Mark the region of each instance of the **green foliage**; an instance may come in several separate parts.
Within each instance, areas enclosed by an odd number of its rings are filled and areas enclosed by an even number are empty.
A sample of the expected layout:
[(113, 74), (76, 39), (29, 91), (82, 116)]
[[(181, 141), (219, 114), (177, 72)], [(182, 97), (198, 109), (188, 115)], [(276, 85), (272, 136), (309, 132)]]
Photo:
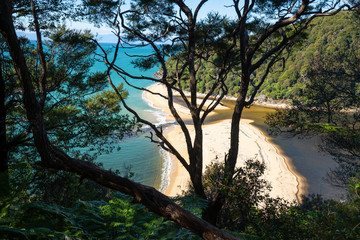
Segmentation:
[[(67, 0), (34, 0), (37, 16), (39, 20), (40, 28), (45, 31), (52, 27), (57, 26), (60, 21), (71, 19), (77, 21), (86, 20), (99, 27), (103, 24), (109, 24), (108, 17), (111, 16), (118, 6), (119, 1), (109, 0), (104, 0), (100, 1), (94, 0), (83, 0), (79, 1)], [(10, 3), (12, 7), (14, 16), (15, 26), (17, 29), (34, 31), (35, 27), (34, 26), (31, 6), (28, 0), (11, 0)]]
[[(45, 95), (40, 89), (41, 68), (35, 46), (28, 39), (19, 39), (29, 67), (38, 100), (43, 100), (43, 112), (46, 130), (50, 140), (59, 147), (73, 156), (91, 161), (101, 153), (108, 152), (118, 147), (119, 141), (127, 134), (131, 134), (136, 128), (136, 122), (125, 115), (121, 115), (121, 100), (113, 91), (107, 90), (106, 73), (89, 71), (94, 63), (94, 53), (97, 47), (91, 40), (92, 35), (87, 31), (68, 30), (64, 25), (57, 28), (48, 28), (47, 36), (49, 40), (45, 42), (44, 52), (46, 61), (47, 73), (45, 87)], [(5, 43), (0, 45), (1, 73), (4, 79), (5, 86), (6, 126), (6, 144), (9, 162), (9, 173), (5, 176), (9, 179), (10, 197), (15, 199), (19, 203), (30, 201), (40, 201), (58, 204), (67, 207), (71, 207), (79, 200), (87, 201), (97, 199), (104, 199), (109, 190), (89, 180), (83, 179), (72, 173), (49, 170), (38, 165), (39, 156), (34, 145), (32, 132), (21, 100), (22, 96), (22, 91), (12, 62), (9, 58), (9, 52)], [(121, 83), (117, 88), (122, 97), (126, 98), (128, 94)], [(0, 41), (5, 42), (1, 36)]]
[[(139, 41), (143, 42), (145, 40), (141, 37), (145, 37), (155, 42), (163, 43), (168, 36), (173, 36), (179, 30), (175, 28), (175, 23), (171, 21), (172, 17), (176, 12), (174, 9), (174, 5), (172, 2), (163, 0), (133, 0), (130, 4), (131, 10), (124, 16), (130, 25), (129, 26), (136, 31), (137, 35), (129, 32), (125, 33), (126, 39), (131, 42)], [(167, 32), (168, 35), (163, 33)]]
[(252, 226), (246, 230), (257, 235), (262, 239), (287, 239), (291, 240), (300, 239), (358, 239), (360, 235), (360, 231), (357, 225), (359, 221), (358, 217), (360, 212), (359, 205), (357, 205), (352, 202), (345, 202), (341, 203), (330, 200), (324, 200), (319, 196), (311, 196), (303, 199), (301, 204), (281, 208), (273, 215), (256, 215), (259, 217)]
[(78, 21), (85, 20), (86, 20), (92, 23), (96, 26), (99, 27), (103, 24), (111, 24), (109, 21), (109, 16), (113, 16), (112, 15), (117, 8), (119, 3), (119, 1), (111, 0), (104, 0), (100, 1), (96, 0), (84, 0), (80, 1), (76, 1), (77, 5), (71, 13), (70, 17)]
[(358, 205), (360, 205), (360, 177), (358, 173), (357, 175), (351, 178), (351, 182), (348, 184), (349, 194), (349, 199), (350, 199), (355, 203)]
[(225, 200), (225, 201), (218, 220), (217, 222), (219, 226), (225, 229), (238, 232), (244, 231), (247, 227), (251, 225), (254, 220), (254, 218), (261, 210), (258, 209), (271, 203), (274, 205), (278, 204), (279, 206), (283, 204), (280, 199), (273, 199), (269, 197), (270, 185), (265, 180), (261, 178), (264, 173), (265, 165), (256, 160), (248, 160), (243, 167), (237, 168), (232, 180), (232, 184), (228, 187), (223, 183), (225, 180), (225, 168), (222, 164), (215, 163), (208, 167), (204, 175), (204, 187), (207, 195), (214, 197), (217, 193), (219, 185)]
[(175, 202), (182, 207), (188, 211), (201, 218), (202, 210), (203, 209), (207, 206), (208, 202), (205, 199), (201, 198), (195, 194), (191, 194), (193, 193), (189, 194), (183, 194), (185, 195), (174, 199)]
[[(305, 93), (304, 88), (308, 88), (312, 87), (305, 80), (313, 73), (309, 73), (315, 61), (322, 61), (327, 63), (328, 59), (333, 59), (331, 69), (334, 71), (342, 71), (348, 74), (352, 74), (358, 67), (358, 61), (359, 45), (359, 25), (354, 19), (353, 12), (343, 11), (335, 16), (328, 18), (318, 18), (313, 21), (311, 27), (297, 38), (284, 52), (282, 56), (286, 59), (285, 63), (279, 62), (272, 68), (265, 82), (260, 89), (259, 93), (267, 96), (268, 98), (276, 100), (285, 99), (293, 99), (296, 97), (300, 97)], [(210, 44), (208, 47), (210, 57), (204, 61), (197, 60), (200, 65), (198, 72), (198, 91), (203, 93), (208, 92), (212, 84), (218, 73), (218, 66), (215, 64), (222, 55), (221, 50), (227, 49), (224, 46), (217, 48), (212, 48)], [(234, 65), (232, 71), (228, 73), (225, 82), (228, 89), (227, 95), (236, 96), (239, 90), (239, 79), (241, 75), (241, 69), (236, 69), (236, 64), (238, 60), (235, 54), (230, 63)], [(249, 30), (254, 34), (249, 37), (256, 39), (256, 34), (262, 31), (262, 27), (261, 18), (259, 20), (249, 24)], [(175, 74), (177, 64), (182, 57), (180, 53), (179, 55), (168, 58), (167, 63), (171, 72)], [(253, 74), (253, 83), (258, 83), (266, 70), (266, 63)], [(272, 46), (278, 40), (276, 36), (266, 42), (260, 51), (265, 52), (267, 48)], [(277, 8), (277, 4), (273, 5), (272, 1), (264, 1), (264, 7), (268, 9)], [(187, 73), (183, 77), (183, 88), (188, 90)], [(286, 31), (290, 34), (294, 29), (289, 27)], [(356, 85), (354, 89), (359, 89), (359, 85)], [(217, 26), (225, 26), (220, 24), (220, 19)], [(227, 20), (226, 26), (230, 24)]]
[[(302, 72), (300, 81), (302, 85), (298, 95), (293, 96), (292, 101), (293, 107), (289, 109), (279, 110), (267, 117), (267, 122), (272, 130), (278, 132), (305, 133), (321, 133), (323, 141), (321, 149), (331, 154), (339, 164), (337, 168), (332, 170), (328, 175), (328, 179), (335, 185), (344, 187), (360, 170), (360, 140), (359, 136), (360, 130), (360, 116), (359, 112), (360, 102), (360, 74), (359, 61), (360, 57), (359, 38), (359, 25), (355, 24), (354, 14), (343, 12), (327, 21), (324, 29), (317, 25), (311, 30), (308, 41), (307, 49), (315, 49), (307, 58), (310, 65), (300, 70)], [(327, 32), (328, 26), (335, 30), (337, 34)], [(305, 51), (303, 55), (309, 54)]]
[(351, 178), (356, 176), (360, 170), (360, 123), (357, 111), (341, 112), (337, 112), (333, 113), (333, 123), (327, 123), (326, 113), (312, 108), (300, 108), (297, 106), (296, 108), (279, 110), (272, 114), (268, 114), (266, 122), (273, 133), (281, 133), (288, 132), (294, 134), (317, 134), (322, 137), (323, 142), (320, 149), (329, 153), (332, 155), (334, 160), (338, 163), (338, 167), (330, 171), (327, 178), (336, 186), (344, 187), (349, 182)]
[(107, 201), (78, 201), (75, 206), (66, 208), (59, 205), (37, 202), (21, 204), (13, 202), (2, 208), (2, 217), (0, 221), (0, 239), (42, 239), (46, 238), (57, 239), (165, 239), (199, 239), (188, 231), (183, 229), (179, 229), (174, 223), (166, 222), (161, 218), (150, 212), (143, 205), (131, 203), (133, 198), (120, 194), (112, 194)]
[[(54, 27), (60, 20), (64, 20), (75, 12), (74, 10), (77, 9), (77, 5), (74, 1), (70, 0), (34, 0), (33, 3), (34, 3), (38, 19), (39, 19), (40, 28), (45, 31), (49, 28)], [(10, 3), (13, 10), (14, 21), (16, 29), (22, 30), (35, 31), (35, 27), (33, 21), (33, 15), (31, 5), (29, 1), (25, 0), (11, 0)]]
[[(262, 93), (273, 99), (290, 99), (301, 96), (306, 85), (304, 78), (308, 73), (310, 69), (313, 65), (314, 59), (334, 59), (332, 63), (337, 62), (338, 66), (341, 64), (345, 72), (352, 72), (350, 65), (354, 62), (348, 57), (353, 53), (359, 52), (358, 45), (359, 30), (358, 24), (354, 21), (352, 12), (344, 11), (332, 17), (328, 18), (319, 18), (314, 20), (311, 26), (307, 31), (308, 36), (304, 41), (300, 41), (301, 45), (296, 47), (290, 52), (284, 54), (288, 54), (285, 67), (279, 65), (273, 69), (262, 88)], [(332, 69), (336, 69), (337, 66), (333, 64)], [(265, 70), (260, 68), (260, 73)]]
[[(29, 164), (25, 162), (17, 165), (10, 165), (10, 172), (11, 193), (7, 199), (0, 199), (0, 239), (120, 239), (200, 239), (186, 229), (179, 228), (175, 223), (166, 221), (162, 218), (150, 212), (142, 204), (134, 204), (134, 198), (118, 193), (110, 193), (109, 189), (100, 186), (86, 179), (81, 179), (73, 174), (54, 171), (47, 175), (44, 168), (40, 172), (51, 178), (42, 185), (37, 184), (35, 189), (31, 187), (36, 178), (45, 179), (39, 175), (40, 171), (35, 172)], [(185, 199), (175, 199), (187, 209), (199, 214), (204, 203), (196, 197)], [(33, 173), (37, 174), (34, 181)]]
[[(338, 61), (327, 58), (325, 58), (326, 63), (322, 62), (320, 65), (314, 64), (309, 74), (310, 75), (303, 90), (303, 95), (295, 98), (293, 101), (293, 108), (280, 110), (273, 114), (268, 115), (266, 121), (269, 125), (272, 131), (281, 132), (291, 132), (296, 134), (303, 133), (321, 133), (324, 140), (321, 149), (330, 153), (339, 164), (338, 168), (332, 170), (328, 175), (329, 178), (333, 184), (343, 186), (348, 182), (350, 178), (360, 171), (360, 163), (359, 159), (360, 153), (360, 121), (359, 108), (360, 104), (359, 97), (359, 81), (358, 74), (360, 71), (355, 67), (351, 67), (352, 72), (345, 71), (343, 67), (337, 68)], [(354, 57), (359, 56), (353, 56), (354, 52), (349, 54)]]
[[(97, 46), (89, 39), (93, 36), (87, 31), (83, 32), (70, 30), (62, 26), (48, 32), (49, 41), (46, 41), (45, 54), (47, 66), (46, 91), (43, 112), (45, 120), (45, 126), (51, 140), (64, 150), (78, 154), (80, 148), (93, 148), (95, 155), (105, 151), (111, 151), (124, 135), (133, 132), (136, 123), (126, 115), (119, 115), (121, 108), (120, 98), (113, 92), (109, 90), (105, 90), (107, 81), (105, 73), (89, 71), (94, 63), (93, 55)], [(7, 139), (9, 147), (9, 159), (21, 159), (26, 158), (34, 161), (37, 157), (31, 144), (32, 138), (21, 102), (16, 100), (21, 94), (19, 83), (15, 78), (14, 69), (7, 57), (7, 48), (2, 48), (2, 56), (6, 62), (4, 62), (3, 74), (6, 86), (6, 99), (7, 111), (6, 115)], [(23, 40), (23, 46), (31, 72), (39, 99), (45, 96), (40, 90), (38, 79), (41, 73), (35, 47), (29, 41)], [(117, 89), (125, 99), (128, 92), (120, 84)]]
[[(353, 178), (353, 183), (349, 185), (349, 196), (347, 200), (342, 202), (337, 202), (333, 200), (324, 200), (318, 195), (313, 195), (303, 198), (300, 204), (295, 202), (290, 203), (280, 199), (269, 198), (269, 192), (270, 186), (265, 181), (261, 179), (264, 169), (264, 165), (257, 161), (249, 160), (244, 167), (238, 169), (233, 180), (233, 186), (221, 189), (226, 196), (226, 201), (219, 217), (218, 222), (219, 226), (231, 231), (241, 232), (240, 236), (246, 239), (302, 240), (303, 239), (358, 239), (360, 236), (360, 224), (359, 219), (360, 213), (359, 182), (358, 178)], [(204, 177), (204, 185), (208, 194), (216, 194), (216, 190), (218, 186), (223, 186), (222, 182), (224, 178), (222, 165), (214, 164), (208, 168)]]

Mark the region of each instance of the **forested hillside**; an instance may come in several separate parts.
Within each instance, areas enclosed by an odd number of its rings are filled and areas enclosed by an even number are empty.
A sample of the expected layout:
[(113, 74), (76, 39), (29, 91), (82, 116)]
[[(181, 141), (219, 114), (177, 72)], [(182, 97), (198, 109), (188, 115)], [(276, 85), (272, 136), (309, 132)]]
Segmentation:
[[(304, 86), (304, 78), (310, 70), (312, 64), (316, 59), (328, 57), (335, 59), (334, 65), (344, 63), (345, 59), (349, 59), (359, 45), (360, 30), (360, 26), (357, 21), (354, 21), (352, 14), (348, 12), (343, 12), (332, 18), (320, 18), (315, 20), (308, 31), (308, 35), (301, 46), (295, 49), (290, 53), (283, 70), (278, 69), (269, 75), (267, 80), (263, 86), (262, 93), (268, 97), (274, 99), (288, 99), (302, 94), (302, 90)], [(343, 68), (343, 72), (348, 70), (346, 64), (338, 67)]]
[[(271, 70), (266, 80), (260, 90), (259, 94), (275, 100), (284, 99), (291, 99), (295, 96), (302, 95), (302, 90), (304, 87), (304, 79), (310, 70), (310, 67), (316, 59), (323, 58), (332, 58), (342, 71), (348, 71), (349, 65), (344, 63), (351, 59), (353, 54), (359, 51), (360, 26), (351, 12), (344, 11), (331, 18), (321, 18), (315, 19), (304, 35), (302, 41), (297, 41), (296, 46), (288, 51), (284, 50), (283, 55), (285, 62), (279, 62)], [(204, 61), (198, 70), (201, 77), (198, 89), (199, 92), (207, 92), (214, 81), (216, 61), (218, 56), (215, 54), (209, 57), (209, 61)], [(226, 81), (228, 89), (228, 95), (236, 95), (239, 89), (239, 79), (242, 71), (238, 68), (238, 72), (234, 71), (228, 74)], [(265, 70), (265, 65), (256, 72), (253, 78), (253, 82), (259, 82)], [(175, 69), (175, 62), (170, 58), (167, 62)], [(188, 75), (184, 75), (184, 88), (187, 89), (185, 77)]]

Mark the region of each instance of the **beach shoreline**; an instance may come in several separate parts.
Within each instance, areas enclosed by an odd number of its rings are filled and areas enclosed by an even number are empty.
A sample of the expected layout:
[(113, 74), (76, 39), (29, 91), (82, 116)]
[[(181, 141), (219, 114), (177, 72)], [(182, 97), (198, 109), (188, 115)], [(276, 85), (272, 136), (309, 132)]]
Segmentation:
[[(242, 166), (246, 160), (256, 158), (266, 164), (267, 168), (263, 177), (273, 186), (270, 195), (273, 197), (280, 197), (290, 201), (298, 200), (300, 195), (305, 193), (302, 183), (302, 176), (296, 176), (296, 169), (289, 164), (286, 156), (282, 154), (278, 147), (273, 144), (261, 130), (250, 124), (251, 120), (242, 119), (240, 128), (242, 139), (240, 139), (240, 145), (239, 158), (237, 167)], [(203, 171), (212, 161), (222, 161), (229, 146), (229, 141), (227, 141), (229, 137), (231, 120), (225, 119), (215, 123), (205, 124), (203, 128), (204, 134), (204, 164)], [(164, 192), (165, 195), (172, 196), (180, 195), (187, 189), (190, 178), (186, 170), (176, 158), (170, 154), (171, 161), (170, 180), (168, 186)], [(181, 128), (177, 125), (173, 125), (164, 129), (164, 135), (175, 145), (182, 156), (186, 159), (187, 153), (185, 141), (182, 137)], [(167, 115), (167, 121), (172, 121), (174, 120), (169, 113), (167, 102), (162, 98), (156, 95), (146, 92), (144, 96), (154, 106), (163, 110)], [(189, 110), (179, 104), (174, 103), (176, 108), (183, 119), (190, 120)], [(152, 92), (166, 94), (165, 88), (157, 83), (147, 88)], [(192, 126), (188, 126), (191, 133), (193, 129)], [(245, 141), (246, 147), (241, 146)], [(217, 129), (222, 129), (222, 131), (217, 131)]]
[(297, 183), (298, 183), (297, 187), (296, 198), (298, 202), (301, 202), (302, 196), (304, 196), (308, 194), (308, 186), (307, 179), (297, 171), (297, 170), (291, 159), (287, 156), (286, 155), (279, 145), (278, 145), (271, 140), (271, 136), (270, 138), (265, 132), (260, 129), (258, 129), (264, 137), (266, 142), (273, 145), (277, 153), (283, 157), (287, 168), (296, 178)]

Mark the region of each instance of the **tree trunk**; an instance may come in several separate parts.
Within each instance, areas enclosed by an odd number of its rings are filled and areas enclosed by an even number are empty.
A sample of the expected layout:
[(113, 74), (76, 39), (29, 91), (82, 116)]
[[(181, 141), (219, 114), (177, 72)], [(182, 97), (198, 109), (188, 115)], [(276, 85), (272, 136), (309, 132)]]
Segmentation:
[(205, 208), (202, 214), (202, 218), (208, 222), (216, 226), (220, 212), (225, 202), (225, 198), (222, 193), (220, 189), (212, 201), (209, 201), (208, 206), (209, 207)]
[(330, 101), (327, 101), (326, 104), (327, 112), (328, 122), (329, 124), (333, 123), (332, 116), (332, 111), (330, 105), (331, 107), (331, 105)]
[[(239, 150), (239, 141), (240, 121), (242, 113), (246, 103), (245, 102), (249, 84), (249, 77), (245, 74), (247, 69), (243, 66), (243, 74), (241, 80), (241, 86), (239, 96), (236, 101), (232, 118), (231, 127), (230, 150), (229, 148), (228, 156), (225, 160), (225, 181), (222, 183), (226, 186), (231, 186), (232, 182), (232, 178), (234, 174)], [(225, 198), (221, 192), (221, 188), (214, 198), (209, 204), (202, 214), (203, 219), (215, 225), (217, 221), (219, 214), (225, 202)]]
[[(192, 149), (192, 156), (189, 156), (190, 160), (191, 174), (190, 173), (191, 181), (193, 184), (195, 192), (197, 195), (206, 200), (207, 200), (204, 190), (202, 179), (203, 156), (203, 138), (202, 127), (194, 124), (195, 126), (195, 134), (194, 145)], [(199, 125), (199, 117), (197, 120), (197, 124)]]
[[(222, 183), (227, 186), (231, 186), (232, 182), (232, 177), (234, 174), (239, 148), (239, 138), (240, 120), (242, 112), (244, 105), (244, 103), (240, 97), (239, 97), (236, 103), (232, 119), (231, 128), (231, 139), (229, 153), (227, 158), (225, 162), (225, 170), (224, 175), (225, 182)], [(211, 223), (212, 224), (216, 225), (218, 217), (223, 206), (225, 202), (225, 198), (222, 193), (220, 188), (214, 199), (209, 202), (208, 207), (204, 210), (202, 215), (203, 219)]]
[(9, 185), (8, 164), (8, 153), (6, 135), (6, 116), (5, 95), (5, 84), (2, 73), (0, 70), (0, 199), (9, 195), (10, 191)]

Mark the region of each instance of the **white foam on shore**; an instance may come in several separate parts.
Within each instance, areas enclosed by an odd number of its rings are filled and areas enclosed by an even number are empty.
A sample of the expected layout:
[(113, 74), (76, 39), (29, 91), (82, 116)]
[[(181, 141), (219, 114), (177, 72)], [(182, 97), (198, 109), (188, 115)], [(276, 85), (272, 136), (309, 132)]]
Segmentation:
[[(159, 191), (163, 193), (166, 190), (170, 183), (170, 176), (172, 164), (171, 158), (169, 152), (165, 151), (165, 150), (160, 148), (160, 154), (162, 158), (163, 162), (162, 160), (161, 181)], [(150, 109), (144, 111), (149, 112), (154, 115), (157, 121), (154, 126), (166, 125), (174, 122), (167, 122), (166, 120), (166, 116), (169, 115), (160, 108), (156, 107), (155, 107), (151, 101), (146, 98), (146, 91), (143, 91), (142, 95), (142, 99), (155, 111)], [(143, 126), (143, 129), (148, 129), (151, 127), (147, 126)]]
[[(142, 94), (142, 99), (145, 101), (147, 105), (148, 105), (153, 109), (148, 109), (143, 111), (149, 112), (155, 116), (157, 121), (157, 123), (155, 123), (156, 126), (166, 124), (166, 116), (168, 116), (168, 114), (162, 110), (162, 109), (155, 106), (154, 106), (152, 102), (145, 97), (146, 96), (146, 92), (144, 90)], [(154, 109), (156, 110), (151, 110)]]
[(170, 176), (172, 164), (171, 158), (169, 152), (164, 150), (165, 149), (160, 149), (160, 153), (162, 157), (163, 161), (162, 167), (161, 182), (159, 190), (160, 192), (164, 193), (164, 192), (168, 187), (170, 183)]

